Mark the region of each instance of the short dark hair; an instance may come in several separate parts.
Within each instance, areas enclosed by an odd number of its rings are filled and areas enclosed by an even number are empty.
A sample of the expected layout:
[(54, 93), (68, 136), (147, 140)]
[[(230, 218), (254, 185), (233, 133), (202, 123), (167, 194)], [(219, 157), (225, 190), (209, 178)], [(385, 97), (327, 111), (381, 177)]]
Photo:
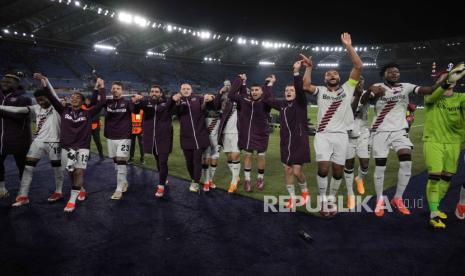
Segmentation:
[(46, 93), (45, 89), (36, 89), (38, 90), (34, 91), (33, 95), (36, 99), (37, 98), (41, 96), (45, 96), (46, 94)]
[(112, 85), (117, 85), (121, 87), (123, 90), (124, 88), (124, 86), (122, 82), (120, 81), (114, 81), (113, 80)]
[(253, 87), (260, 87), (261, 89), (261, 85), (257, 83), (254, 83), (250, 86)]
[(163, 93), (164, 92), (161, 86), (155, 84), (150, 86), (152, 87), (150, 88), (157, 88)]
[(381, 78), (383, 78), (385, 73), (387, 69), (391, 68), (395, 68), (400, 69), (399, 65), (397, 63), (391, 62), (392, 63), (385, 64), (385, 65), (381, 67), (379, 74)]

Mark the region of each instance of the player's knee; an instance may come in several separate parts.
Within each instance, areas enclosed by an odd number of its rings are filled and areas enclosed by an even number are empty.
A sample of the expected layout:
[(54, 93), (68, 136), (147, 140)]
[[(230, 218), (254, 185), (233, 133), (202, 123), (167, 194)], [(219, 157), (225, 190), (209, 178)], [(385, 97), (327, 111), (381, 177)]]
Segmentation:
[(345, 168), (349, 169), (353, 169), (354, 165), (354, 159), (347, 159), (345, 163)]
[(328, 169), (326, 168), (319, 168), (317, 174), (319, 175), (317, 176), (323, 177), (327, 177), (328, 173)]
[(405, 154), (401, 154), (398, 156), (399, 162), (410, 161), (411, 161), (411, 154), (407, 153), (409, 154), (406, 153)]
[(342, 178), (342, 173), (333, 173), (333, 176), (332, 177), (336, 180), (341, 180)]
[(441, 176), (436, 174), (429, 174), (428, 177), (429, 180), (435, 181), (439, 181), (441, 178)]
[(25, 166), (27, 166), (36, 167), (36, 166), (38, 162), (37, 160), (26, 160), (25, 162)]
[(378, 166), (384, 166), (382, 167), (386, 166), (387, 162), (387, 158), (376, 158), (375, 161), (375, 165)]
[(448, 175), (442, 174), (441, 177), (442, 180), (448, 182), (450, 182), (452, 178), (452, 175)]
[(50, 162), (52, 167), (61, 167), (61, 160), (51, 160)]
[(208, 164), (202, 164), (202, 169), (206, 170), (210, 167), (209, 166)]

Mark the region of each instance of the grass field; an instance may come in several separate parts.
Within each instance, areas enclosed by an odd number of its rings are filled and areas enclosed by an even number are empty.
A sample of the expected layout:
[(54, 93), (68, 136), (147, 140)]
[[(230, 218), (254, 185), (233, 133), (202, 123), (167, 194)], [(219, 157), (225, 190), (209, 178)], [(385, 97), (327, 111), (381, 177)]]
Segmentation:
[[(288, 195), (285, 187), (283, 169), (279, 155), (279, 129), (276, 129), (270, 136), (269, 144), (267, 154), (267, 163), (265, 173), (265, 188), (261, 191), (254, 191), (251, 193), (244, 193), (242, 186), (238, 188), (238, 193), (258, 199), (263, 200), (263, 195)], [(410, 132), (410, 137), (415, 147), (413, 151), (413, 164), (412, 175), (415, 175), (425, 170), (423, 158), (422, 140), (422, 135), (424, 120), (424, 109), (417, 109), (415, 122)], [(190, 179), (179, 143), (179, 125), (177, 121), (174, 122), (174, 149), (169, 159), (169, 175), (189, 179)], [(315, 156), (313, 146), (313, 137), (309, 137), (311, 147), (312, 163), (305, 165), (304, 169), (312, 198), (317, 195), (318, 189), (316, 182), (316, 167)], [(226, 165), (224, 154), (221, 154), (217, 171), (214, 179), (218, 188), (227, 189), (231, 178), (230, 172)], [(396, 184), (397, 180), (398, 162), (395, 153), (391, 151), (388, 161), (385, 177), (385, 189)], [(366, 180), (366, 195), (371, 195), (375, 193), (374, 188), (373, 181), (374, 159), (370, 160), (370, 168)], [(145, 167), (155, 169), (154, 157), (146, 155), (145, 160)], [(308, 109), (311, 122), (316, 122), (316, 107), (312, 107)], [(136, 147), (136, 151), (134, 159), (136, 165), (140, 165), (138, 147)], [(343, 182), (339, 191), (340, 194), (345, 195), (347, 191)], [(252, 183), (255, 184), (256, 174), (256, 166), (252, 170)], [(106, 140), (102, 135), (102, 142), (105, 154), (107, 153)], [(147, 185), (154, 185), (159, 180), (147, 179)], [(371, 123), (373, 116), (373, 108), (370, 108), (369, 119)], [(93, 152), (97, 152), (93, 141), (91, 148)], [(243, 172), (240, 177), (243, 179)]]

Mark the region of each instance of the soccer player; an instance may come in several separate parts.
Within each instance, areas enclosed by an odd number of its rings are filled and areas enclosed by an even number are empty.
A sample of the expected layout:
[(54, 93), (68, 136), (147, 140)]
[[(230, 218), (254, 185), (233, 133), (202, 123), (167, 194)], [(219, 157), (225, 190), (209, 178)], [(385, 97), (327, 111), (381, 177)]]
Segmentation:
[[(60, 124), (61, 120), (60, 115), (53, 107), (48, 99), (44, 95), (43, 89), (38, 89), (34, 94), (37, 104), (25, 107), (7, 106), (0, 106), (1, 111), (19, 114), (28, 114), (32, 113), (36, 118), (36, 126), (35, 137), (30, 147), (26, 157), (25, 168), (21, 180), (20, 189), (13, 206), (18, 207), (29, 203), (28, 195), (33, 175), (33, 171), (43, 154), (47, 154), (51, 163), (54, 174), (56, 187), (54, 192), (48, 199), (49, 202), (54, 202), (62, 199), (63, 173), (61, 167), (61, 149), (59, 140), (60, 136)], [(41, 81), (42, 87), (47, 87), (58, 100), (56, 93), (47, 78), (38, 73), (34, 73), (34, 79)]]
[[(274, 75), (266, 78), (266, 84), (263, 88), (257, 84), (252, 84), (250, 95), (233, 93), (228, 93), (228, 97), (239, 105), (238, 124), (240, 127), (238, 144), (238, 148), (245, 151), (244, 166), (244, 176), (245, 174), (244, 189), (247, 193), (252, 191), (250, 175), (252, 166), (252, 157), (254, 152), (257, 152), (257, 162), (258, 174), (256, 182), (256, 188), (262, 190), (264, 186), (265, 156), (268, 145), (269, 133), (269, 127), (268, 120), (270, 111), (270, 107), (262, 101), (262, 97), (271, 97), (272, 93), (272, 87), (276, 79)], [(231, 190), (235, 190), (237, 187), (231, 187)]]
[[(337, 213), (336, 200), (336, 196), (342, 179), (348, 145), (348, 132), (353, 126), (353, 113), (351, 109), (351, 103), (355, 88), (360, 79), (362, 68), (362, 62), (352, 46), (351, 36), (347, 33), (343, 33), (341, 36), (342, 43), (346, 49), (353, 64), (349, 79), (344, 84), (340, 85), (340, 74), (335, 70), (330, 70), (325, 73), (325, 82), (326, 86), (316, 86), (311, 83), (312, 60), (302, 55), (304, 64), (307, 65), (303, 80), (305, 90), (312, 94), (317, 94), (318, 110), (317, 120), (318, 122), (314, 143), (318, 168), (317, 181), (322, 202), (321, 213), (324, 216), (332, 216)], [(332, 162), (332, 178), (330, 184), (329, 198), (327, 196), (328, 174)]]
[(228, 189), (228, 193), (233, 193), (236, 191), (240, 181), (239, 175), (241, 166), (240, 157), (240, 150), (238, 146), (238, 138), (239, 134), (238, 123), (238, 104), (234, 101), (230, 100), (228, 96), (230, 93), (243, 95), (247, 93), (246, 82), (247, 78), (246, 74), (240, 74), (233, 82), (231, 86), (230, 83), (226, 82), (223, 88), (219, 91), (219, 95), (215, 96), (215, 104), (216, 108), (221, 110), (221, 115), (218, 133), (218, 144), (222, 146), (223, 151), (226, 155), (227, 159), (228, 167), (231, 172), (231, 181)]
[[(99, 155), (100, 161), (104, 160), (103, 150), (100, 137), (100, 124), (101, 126), (100, 119), (100, 114), (98, 114), (93, 118), (92, 123), (92, 138), (96, 146)], [(91, 101), (92, 96), (87, 96), (85, 100), (85, 104), (83, 105), (83, 109), (87, 109), (92, 108)], [(90, 157), (89, 155), (89, 159), (90, 161)]]
[[(453, 89), (456, 83), (465, 73), (465, 65), (461, 63), (451, 70), (449, 74), (445, 73), (440, 76), (435, 86), (439, 86), (432, 94), (425, 97), (425, 123), (423, 133), (423, 146), (425, 161), (428, 172), (428, 180), (426, 192), (430, 211), (430, 225), (436, 229), (443, 229), (447, 227), (444, 221), (448, 217), (445, 213), (438, 209), (439, 204), (447, 192), (451, 178), (456, 172), (460, 153), (461, 145), (465, 136), (465, 122), (463, 116), (463, 108), (465, 105), (465, 94), (459, 93), (454, 93)], [(460, 203), (456, 209), (459, 210)]]
[[(8, 196), (9, 194), (5, 186), (4, 176), (5, 172), (4, 162), (7, 156), (13, 154), (19, 173), (20, 180), (24, 170), (26, 157), (31, 141), (31, 136), (30, 119), (28, 114), (16, 113), (0, 112), (0, 191), (0, 199)], [(24, 95), (25, 92), (20, 84), (20, 78), (13, 74), (6, 74), (2, 79), (0, 83), (0, 105), (5, 106), (19, 106), (23, 107), (30, 106), (32, 103), (31, 99)]]
[(402, 197), (410, 178), (412, 165), (411, 152), (413, 145), (410, 140), (407, 133), (408, 124), (405, 116), (409, 102), (409, 94), (414, 93), (424, 95), (430, 94), (434, 91), (432, 87), (423, 87), (408, 83), (399, 83), (400, 74), (399, 65), (391, 63), (381, 67), (380, 75), (384, 82), (375, 84), (369, 88), (371, 97), (376, 99), (375, 109), (376, 115), (373, 121), (370, 140), (371, 140), (373, 156), (376, 164), (374, 175), (375, 190), (377, 197), (375, 211), (375, 215), (379, 217), (384, 215), (385, 204), (383, 195), (384, 175), (388, 156), (391, 147), (397, 154), (399, 162), (398, 180), (395, 194), (390, 204), (397, 209), (402, 215), (409, 215), (410, 211), (405, 205)]
[(369, 150), (369, 142), (370, 132), (368, 128), (368, 114), (369, 102), (367, 97), (362, 98), (364, 83), (362, 75), (358, 84), (354, 92), (354, 97), (352, 101), (352, 109), (354, 116), (354, 121), (352, 129), (349, 132), (349, 141), (346, 158), (344, 172), (345, 181), (347, 188), (348, 196), (347, 203), (347, 207), (351, 209), (355, 208), (355, 198), (353, 190), (355, 159), (356, 155), (359, 159), (358, 175), (355, 177), (355, 181), (358, 193), (363, 195), (365, 191), (364, 186), (364, 181), (365, 177), (368, 172), (368, 168), (370, 155)]
[(144, 149), (145, 153), (152, 154), (154, 155), (159, 176), (155, 197), (160, 198), (164, 196), (165, 189), (165, 185), (167, 181), (168, 171), (168, 159), (173, 147), (173, 135), (172, 116), (174, 113), (174, 107), (175, 105), (172, 99), (167, 99), (161, 87), (157, 85), (152, 85), (149, 96), (151, 97), (145, 101), (143, 96), (139, 95), (136, 96), (135, 113), (138, 113), (139, 109), (144, 111), (144, 116), (142, 122), (142, 127), (144, 132), (143, 141)]
[(51, 103), (53, 107), (61, 116), (60, 140), (62, 151), (62, 161), (70, 177), (72, 185), (70, 198), (64, 209), (65, 212), (74, 212), (77, 200), (79, 196), (81, 201), (85, 199), (86, 193), (83, 186), (84, 182), (84, 172), (87, 166), (89, 154), (91, 135), (91, 130), (92, 118), (100, 112), (105, 103), (105, 92), (103, 79), (98, 78), (93, 93), (93, 102), (99, 101), (92, 108), (87, 110), (81, 109), (85, 98), (81, 93), (73, 93), (70, 98), (70, 105), (64, 107), (58, 99), (52, 94), (48, 88), (44, 88), (44, 94)]
[(123, 93), (123, 83), (119, 81), (113, 82), (111, 87), (112, 99), (107, 99), (105, 105), (106, 109), (104, 135), (107, 138), (108, 154), (114, 161), (117, 174), (117, 186), (115, 191), (111, 197), (111, 199), (116, 200), (122, 199), (123, 193), (127, 191), (128, 187), (127, 174), (127, 164), (129, 156), (131, 143), (132, 124), (131, 119), (131, 114), (134, 108), (134, 105), (132, 101), (124, 98)]
[[(139, 112), (132, 112), (131, 115), (132, 128), (130, 154), (129, 163), (133, 163), (135, 161), (133, 161), (135, 149), (136, 140), (138, 140), (139, 145), (140, 159), (141, 164), (145, 164), (144, 157), (143, 134), (143, 126), (142, 128), (143, 120), (144, 115), (143, 117), (144, 110), (140, 108)], [(138, 93), (132, 97), (141, 96), (141, 93)], [(136, 97), (139, 98), (141, 97)]]
[(180, 123), (180, 142), (185, 158), (187, 167), (192, 181), (189, 190), (192, 192), (199, 192), (199, 186), (202, 168), (202, 154), (206, 148), (210, 146), (210, 143), (206, 126), (204, 112), (207, 103), (214, 101), (214, 96), (207, 94), (200, 96), (192, 95), (192, 86), (186, 83), (181, 85), (181, 92), (176, 94), (171, 98), (176, 102), (176, 110)]
[(302, 77), (299, 72), (303, 61), (298, 61), (293, 64), (294, 83), (286, 86), (285, 91), (285, 100), (277, 100), (272, 97), (264, 97), (263, 101), (268, 105), (280, 112), (280, 156), (284, 169), (286, 187), (290, 195), (290, 199), (285, 208), (294, 208), (296, 199), (295, 195), (294, 178), (297, 178), (301, 192), (301, 195), (304, 205), (308, 199), (308, 190), (305, 176), (303, 172), (303, 165), (310, 162), (310, 154), (307, 119), (307, 99), (303, 87)]
[(220, 114), (218, 110), (214, 106), (206, 111), (206, 121), (207, 129), (209, 134), (210, 146), (203, 152), (202, 159), (202, 174), (204, 181), (203, 190), (208, 192), (210, 188), (216, 188), (213, 178), (215, 174), (218, 162), (219, 156), (218, 133), (220, 122)]

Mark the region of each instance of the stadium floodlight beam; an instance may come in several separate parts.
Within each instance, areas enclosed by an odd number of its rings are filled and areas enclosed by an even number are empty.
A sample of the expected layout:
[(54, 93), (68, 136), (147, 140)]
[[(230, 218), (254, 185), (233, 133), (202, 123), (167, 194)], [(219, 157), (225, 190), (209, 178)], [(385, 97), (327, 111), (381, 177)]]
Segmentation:
[(131, 14), (124, 12), (119, 12), (118, 15), (118, 20), (124, 23), (131, 24), (133, 21), (133, 16)]
[(139, 26), (142, 27), (146, 27), (147, 25), (147, 20), (144, 18), (139, 16), (135, 16), (134, 19), (134, 23)]
[(208, 31), (201, 31), (200, 34), (200, 38), (203, 39), (210, 39), (211, 35), (212, 34)]
[(75, 1), (74, 3), (76, 7), (80, 7), (80, 1)]
[(3, 29), (3, 31), (5, 34), (9, 34), (10, 33), (8, 29)]
[(166, 27), (166, 29), (168, 32), (172, 32), (173, 28), (173, 26), (168, 24)]
[(117, 49), (113, 46), (101, 44), (95, 44), (94, 47), (95, 49), (99, 49), (104, 50), (113, 51)]
[(259, 61), (259, 65), (262, 66), (271, 66), (275, 65), (275, 62), (265, 61)]

